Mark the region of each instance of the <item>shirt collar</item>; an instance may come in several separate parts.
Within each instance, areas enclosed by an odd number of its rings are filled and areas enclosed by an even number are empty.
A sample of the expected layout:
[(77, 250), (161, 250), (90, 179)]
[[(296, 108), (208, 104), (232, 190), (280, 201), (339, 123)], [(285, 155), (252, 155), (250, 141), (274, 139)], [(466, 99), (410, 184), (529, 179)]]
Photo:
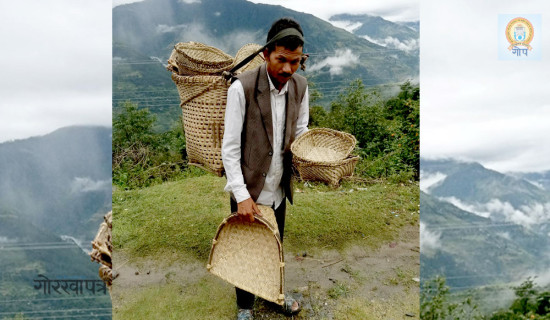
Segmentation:
[(286, 93), (288, 89), (288, 80), (285, 84), (281, 90), (282, 91), (278, 91), (277, 89), (272, 82), (271, 78), (269, 76), (266, 67), (266, 75), (268, 79), (270, 90), (271, 92), (275, 91), (275, 94), (286, 94)]

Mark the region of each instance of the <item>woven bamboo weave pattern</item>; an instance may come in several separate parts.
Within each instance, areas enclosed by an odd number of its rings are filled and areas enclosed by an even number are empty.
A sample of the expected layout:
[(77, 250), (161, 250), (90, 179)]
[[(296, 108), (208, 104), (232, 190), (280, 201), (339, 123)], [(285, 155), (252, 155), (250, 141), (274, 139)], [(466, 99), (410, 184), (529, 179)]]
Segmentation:
[[(178, 43), (170, 56), (167, 69), (172, 72), (172, 79), (175, 83), (180, 97), (188, 158), (190, 164), (197, 165), (219, 176), (223, 176), (223, 165), (221, 157), (221, 147), (223, 138), (225, 110), (227, 101), (227, 90), (230, 84), (223, 78), (222, 72), (229, 70), (236, 65), (250, 54), (258, 50), (262, 46), (255, 44), (247, 44), (240, 49), (235, 59), (218, 49), (196, 42)], [(238, 73), (257, 67), (264, 62), (262, 55), (258, 55), (237, 72)]]
[(207, 268), (213, 274), (240, 288), (274, 303), (282, 304), (284, 300), (284, 267), (283, 252), (273, 211), (270, 207), (259, 206), (263, 216), (258, 218), (253, 222), (243, 221), (234, 214), (225, 219), (219, 227), (213, 243)]
[(317, 129), (312, 129), (302, 135), (292, 144), (291, 148), (293, 155), (297, 157), (301, 160), (315, 162), (330, 162), (345, 159), (355, 147), (356, 143), (356, 139), (351, 135), (347, 133), (325, 128), (315, 128)]
[(353, 136), (347, 133), (325, 128), (318, 128), (312, 129), (297, 138), (291, 146), (291, 150), (293, 154), (293, 162), (302, 180), (322, 181), (334, 186), (338, 186), (340, 181), (344, 177), (351, 176), (360, 157), (350, 155), (351, 151), (355, 148), (356, 140)]
[(231, 68), (234, 58), (218, 49), (201, 43), (193, 42), (189, 42), (187, 43), (177, 43), (174, 48), (175, 53), (173, 57), (179, 69), (180, 74), (195, 75), (209, 75), (218, 74)]
[(319, 181), (325, 182), (333, 186), (338, 186), (342, 178), (352, 176), (356, 165), (360, 157), (358, 156), (351, 156), (346, 159), (335, 162), (331, 164), (323, 164), (308, 162), (304, 162), (294, 158), (294, 164), (298, 171), (302, 180)]

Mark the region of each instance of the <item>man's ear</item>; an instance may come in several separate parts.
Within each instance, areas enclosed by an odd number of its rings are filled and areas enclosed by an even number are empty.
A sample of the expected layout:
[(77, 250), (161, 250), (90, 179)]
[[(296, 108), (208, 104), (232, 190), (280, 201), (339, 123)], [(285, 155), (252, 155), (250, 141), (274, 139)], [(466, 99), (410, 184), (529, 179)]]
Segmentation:
[(269, 55), (269, 51), (266, 47), (263, 51), (264, 60), (265, 59), (267, 59)]

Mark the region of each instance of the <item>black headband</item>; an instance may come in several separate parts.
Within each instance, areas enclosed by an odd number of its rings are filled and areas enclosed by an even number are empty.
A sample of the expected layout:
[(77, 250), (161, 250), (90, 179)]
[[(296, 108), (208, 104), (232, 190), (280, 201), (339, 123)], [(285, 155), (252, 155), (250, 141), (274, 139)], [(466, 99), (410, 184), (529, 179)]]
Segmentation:
[[(305, 43), (305, 40), (302, 34), (295, 28), (290, 27), (280, 31), (270, 40), (262, 47), (258, 50), (243, 60), (237, 65), (228, 72), (224, 72), (224, 77), (228, 80), (232, 78), (235, 72), (242, 67), (270, 45), (284, 38), (291, 36), (296, 36)], [(302, 70), (305, 70), (305, 66), (304, 64), (308, 57), (306, 57), (301, 60)]]
[(262, 49), (263, 49), (272, 44), (286, 37), (291, 36), (295, 36), (299, 38), (302, 42), (306, 42), (302, 34), (295, 28), (290, 27), (282, 30), (277, 33), (271, 40), (269, 40), (266, 44)]

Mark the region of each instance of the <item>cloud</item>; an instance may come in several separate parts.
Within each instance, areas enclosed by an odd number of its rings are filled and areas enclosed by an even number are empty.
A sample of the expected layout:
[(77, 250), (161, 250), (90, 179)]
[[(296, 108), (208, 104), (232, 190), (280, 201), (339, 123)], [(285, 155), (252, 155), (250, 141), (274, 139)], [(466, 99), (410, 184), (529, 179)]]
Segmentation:
[(9, 237), (1, 236), (0, 237), (0, 244), (5, 244), (14, 243), (18, 242), (18, 239), (17, 238), (13, 239), (7, 238)]
[(44, 2), (12, 1), (7, 5), (0, 5), (0, 36), (3, 46), (10, 49), (4, 51), (0, 64), (1, 75), (0, 84), (0, 142), (45, 134), (61, 127), (80, 124), (111, 125), (112, 85), (111, 56), (112, 50), (111, 3), (106, 1), (87, 1), (55, 0)]
[(75, 177), (72, 183), (71, 188), (72, 192), (86, 192), (99, 191), (109, 189), (111, 189), (111, 179), (103, 180), (94, 180), (88, 177)]
[(173, 33), (177, 34), (177, 38), (182, 42), (186, 42), (191, 41), (198, 42), (215, 47), (229, 54), (234, 56), (241, 47), (249, 43), (260, 43), (263, 41), (258, 37), (263, 36), (258, 32), (245, 31), (237, 32), (233, 32), (230, 34), (221, 38), (220, 37), (212, 36), (212, 32), (216, 32), (216, 29), (212, 30), (199, 23), (192, 24), (181, 24), (172, 26), (163, 24), (157, 25), (156, 30), (159, 33)]
[(482, 209), (484, 207), (477, 204), (468, 204), (457, 198), (453, 196), (450, 197), (438, 197), (439, 200), (451, 203), (452, 204), (462, 210), (470, 212), (485, 218), (489, 218), (491, 216), (491, 212)]
[(409, 39), (402, 41), (396, 38), (389, 36), (384, 39), (375, 39), (370, 37), (366, 35), (361, 36), (369, 41), (382, 46), (389, 48), (396, 49), (404, 51), (411, 51), (419, 49), (419, 39)]
[(550, 221), (550, 202), (546, 203), (533, 203), (529, 205), (523, 205), (516, 209), (511, 203), (497, 199), (492, 199), (488, 202), (483, 204), (477, 203), (466, 203), (455, 197), (440, 197), (439, 200), (445, 201), (450, 203), (462, 210), (470, 212), (485, 218), (491, 218), (492, 220), (501, 221), (517, 224), (529, 228), (541, 223), (545, 223)]
[(345, 30), (351, 33), (362, 26), (364, 24), (360, 22), (355, 22), (342, 20), (342, 21), (331, 20), (330, 22), (333, 26), (344, 29)]
[(359, 63), (359, 56), (352, 53), (351, 49), (347, 49), (343, 50), (339, 49), (335, 51), (335, 55), (326, 58), (321, 61), (316, 63), (309, 67), (309, 71), (317, 71), (322, 69), (328, 66), (331, 76), (342, 74), (344, 67), (350, 67), (355, 64)]
[(188, 25), (184, 24), (170, 26), (162, 24), (156, 26), (156, 32), (159, 33), (166, 33), (179, 32), (188, 28)]
[(420, 170), (420, 190), (429, 194), (430, 193), (429, 189), (433, 187), (438, 187), (436, 186), (440, 185), (444, 180), (448, 176), (440, 172), (431, 173), (425, 172), (427, 171)]
[(201, 3), (201, 0), (178, 0), (178, 2), (189, 4), (196, 3)]
[(441, 232), (437, 232), (429, 231), (426, 224), (424, 222), (420, 222), (420, 242), (421, 252), (424, 254), (428, 254), (432, 253), (440, 248), (441, 246), (440, 242)]
[[(542, 171), (550, 169), (550, 146), (548, 142), (550, 110), (547, 89), (550, 79), (548, 74), (539, 70), (550, 70), (550, 60), (545, 49), (541, 61), (498, 61), (498, 40), (497, 31), (498, 13), (524, 13), (524, 6), (518, 2), (487, 1), (473, 5), (474, 1), (444, 1), (429, 0), (421, 6), (421, 32), (422, 45), (420, 57), (420, 83), (422, 95), (421, 130), (421, 156), (436, 155), (452, 157), (465, 157), (480, 162), (486, 167), (500, 171)], [(545, 14), (550, 13), (550, 2), (535, 0), (529, 3), (536, 13)], [(476, 36), (465, 32), (457, 32), (456, 26), (476, 25)], [(550, 31), (538, 33), (542, 43), (550, 43)]]

